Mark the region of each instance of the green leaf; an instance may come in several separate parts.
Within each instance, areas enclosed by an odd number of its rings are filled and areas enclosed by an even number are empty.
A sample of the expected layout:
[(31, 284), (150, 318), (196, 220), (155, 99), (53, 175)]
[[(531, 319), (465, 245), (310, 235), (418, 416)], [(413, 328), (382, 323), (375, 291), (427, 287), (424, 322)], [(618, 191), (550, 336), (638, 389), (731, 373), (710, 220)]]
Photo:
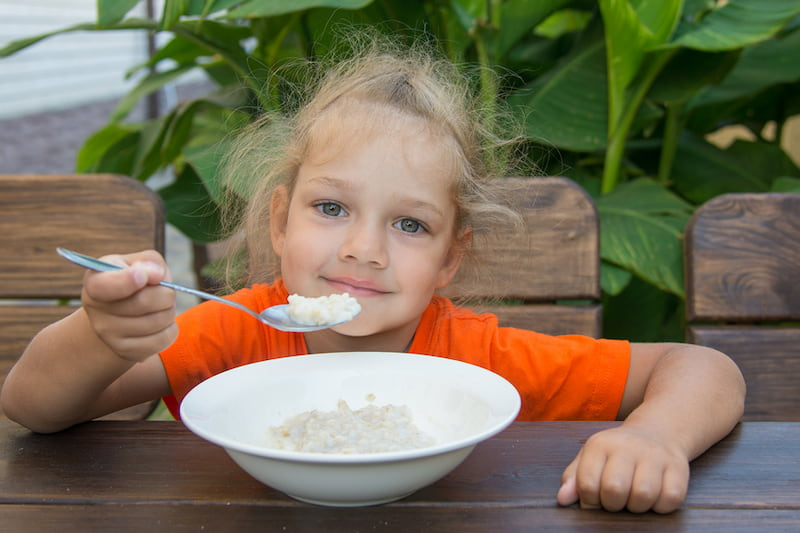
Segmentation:
[(800, 80), (800, 29), (781, 37), (773, 38), (745, 49), (741, 54), (739, 61), (729, 74), (719, 85), (709, 86), (698, 92), (690, 103), (691, 108), (716, 103), (730, 101), (756, 93), (773, 85)]
[(778, 177), (773, 183), (771, 190), (771, 192), (792, 193), (800, 193), (800, 178), (796, 177)]
[(175, 69), (163, 72), (156, 72), (148, 75), (133, 89), (124, 96), (117, 105), (110, 117), (110, 121), (117, 121), (121, 120), (128, 115), (138, 102), (144, 97), (160, 89), (164, 86), (172, 82), (186, 73), (194, 67), (194, 65), (186, 65)]
[(153, 21), (131, 18), (108, 27), (99, 27), (94, 23), (82, 23), (58, 30), (35, 36), (13, 41), (0, 50), (0, 58), (9, 56), (43, 40), (58, 35), (78, 31), (94, 31), (117, 30), (143, 29), (148, 30), (155, 29), (156, 25)]
[(503, 57), (514, 44), (522, 37), (542, 22), (549, 16), (564, 6), (570, 4), (573, 0), (541, 0), (534, 2), (527, 0), (509, 0), (501, 4), (501, 15), (498, 51), (498, 57)]
[(623, 291), (630, 282), (633, 276), (630, 271), (602, 260), (600, 273), (601, 275), (601, 287), (604, 293), (611, 295), (616, 295)]
[(105, 27), (113, 25), (121, 21), (125, 16), (135, 5), (139, 3), (139, 0), (97, 0), (97, 25), (100, 27)]
[(248, 63), (248, 55), (243, 48), (241, 43), (251, 35), (249, 27), (207, 20), (191, 20), (187, 21), (181, 21), (173, 25), (171, 29), (175, 34), (206, 49), (209, 54), (218, 54), (244, 79), (248, 78), (250, 74)]
[(92, 134), (84, 143), (76, 156), (76, 171), (81, 173), (102, 172), (111, 172), (131, 176), (136, 152), (140, 138), (140, 127), (128, 124), (111, 123)]
[(175, 182), (157, 191), (164, 202), (168, 222), (174, 226), (195, 242), (212, 242), (222, 237), (221, 223), (218, 209), (205, 188), (201, 179), (195, 173), (192, 167), (187, 165), (178, 176)]
[(349, 9), (353, 10), (362, 8), (372, 3), (373, 0), (295, 0), (291, 2), (284, 0), (252, 0), (243, 2), (237, 8), (233, 9), (226, 14), (224, 18), (247, 18), (279, 15), (314, 8), (325, 7), (330, 8)]
[(650, 179), (640, 179), (620, 185), (611, 193), (597, 199), (597, 205), (601, 220), (601, 256), (603, 260), (624, 268), (663, 290), (679, 296), (683, 296), (682, 232), (691, 214), (691, 206)]
[(563, 149), (582, 151), (602, 150), (606, 146), (607, 130), (607, 90), (604, 47), (601, 39), (585, 45), (546, 75), (511, 95), (508, 100), (510, 105), (517, 108), (525, 118), (526, 133), (534, 140)]
[(139, 180), (144, 181), (160, 169), (167, 166), (171, 161), (165, 159), (162, 155), (162, 148), (164, 144), (164, 140), (176, 116), (176, 112), (172, 112), (156, 119), (146, 122), (142, 130), (136, 162), (133, 172), (133, 177)]
[(678, 30), (676, 38), (667, 46), (672, 47), (682, 46), (704, 51), (721, 51), (739, 48), (754, 44), (767, 39), (774, 35), (790, 21), (800, 13), (800, 3), (792, 0), (731, 0), (712, 10), (697, 24), (684, 23)]
[(681, 48), (670, 60), (660, 73), (647, 95), (648, 99), (661, 103), (682, 102), (692, 98), (707, 87), (720, 83), (736, 64), (740, 56), (739, 51), (713, 53)]
[(603, 337), (625, 339), (635, 342), (649, 342), (684, 341), (683, 302), (681, 298), (663, 291), (637, 277), (633, 277), (628, 285), (622, 292), (616, 295), (605, 294), (602, 301), (603, 309)]
[(173, 25), (179, 21), (181, 16), (185, 14), (189, 8), (190, 0), (165, 0), (161, 20), (159, 25), (159, 29), (161, 31), (170, 29)]
[(621, 120), (626, 113), (626, 108), (637, 104), (630, 102), (628, 90), (639, 73), (647, 51), (667, 41), (677, 24), (677, 20), (680, 14), (681, 2), (642, 0), (631, 2), (627, 0), (599, 0), (605, 28), (606, 55), (609, 109), (608, 113), (609, 139), (615, 136), (618, 127), (622, 127)]
[(771, 143), (738, 141), (725, 150), (721, 149), (696, 136), (684, 135), (680, 140), (672, 174), (675, 190), (683, 196), (698, 205), (718, 195), (731, 192), (765, 192), (770, 190), (772, 183), (777, 176), (800, 176), (800, 171), (780, 147)]

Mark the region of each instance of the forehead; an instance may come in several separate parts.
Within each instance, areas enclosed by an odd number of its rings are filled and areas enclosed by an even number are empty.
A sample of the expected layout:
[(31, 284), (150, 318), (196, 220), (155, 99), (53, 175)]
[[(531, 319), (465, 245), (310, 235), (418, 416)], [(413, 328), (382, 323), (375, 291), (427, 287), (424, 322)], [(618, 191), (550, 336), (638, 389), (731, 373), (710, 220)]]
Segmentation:
[(455, 140), (449, 135), (424, 118), (384, 105), (350, 99), (345, 99), (337, 102), (321, 113), (310, 129), (306, 144), (305, 157), (318, 164), (334, 158), (346, 151), (352, 150), (354, 146), (371, 144), (377, 139), (390, 138), (400, 151), (408, 155), (412, 152), (416, 161), (437, 168), (437, 174), (453, 183), (455, 173), (458, 151)]

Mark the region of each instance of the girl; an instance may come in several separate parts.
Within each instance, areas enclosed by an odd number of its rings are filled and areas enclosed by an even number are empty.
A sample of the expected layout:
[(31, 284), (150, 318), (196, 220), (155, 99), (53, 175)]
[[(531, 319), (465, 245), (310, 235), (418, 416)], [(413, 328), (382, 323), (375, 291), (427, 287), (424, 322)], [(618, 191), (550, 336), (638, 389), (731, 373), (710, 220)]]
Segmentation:
[[(491, 166), (506, 159), (489, 150), (498, 145), (474, 117), (486, 116), (471, 103), (466, 85), (453, 66), (416, 51), (400, 54), (375, 49), (340, 64), (321, 79), (312, 97), (286, 126), (274, 116), (253, 125), (233, 155), (234, 175), (258, 177), (244, 220), (249, 286), (231, 297), (257, 311), (285, 300), (290, 292), (312, 297), (348, 291), (363, 308), (357, 319), (335, 328), (307, 334), (284, 333), (260, 325), (244, 314), (212, 302), (200, 304), (174, 320), (174, 292), (156, 284), (170, 275), (162, 257), (152, 251), (105, 258), (127, 267), (118, 272), (86, 273), (80, 310), (38, 333), (8, 377), (1, 397), (7, 415), (37, 432), (51, 432), (150, 399), (164, 397), (174, 414), (182, 397), (201, 380), (232, 367), (265, 359), (309, 353), (363, 350), (404, 351), (457, 358), (492, 369), (513, 382), (524, 398), (520, 419), (622, 419), (624, 424), (594, 435), (565, 470), (557, 499), (559, 504), (615, 510), (671, 512), (681, 504), (687, 491), (690, 461), (730, 431), (743, 412), (744, 384), (737, 367), (725, 355), (704, 347), (674, 344), (639, 344), (574, 336), (554, 337), (497, 326), (496, 318), (459, 309), (436, 292), (451, 283), (463, 261), (471, 259), (471, 240), (510, 213), (486, 194), (485, 181), (502, 171)], [(279, 266), (279, 278), (271, 285), (272, 267)]]

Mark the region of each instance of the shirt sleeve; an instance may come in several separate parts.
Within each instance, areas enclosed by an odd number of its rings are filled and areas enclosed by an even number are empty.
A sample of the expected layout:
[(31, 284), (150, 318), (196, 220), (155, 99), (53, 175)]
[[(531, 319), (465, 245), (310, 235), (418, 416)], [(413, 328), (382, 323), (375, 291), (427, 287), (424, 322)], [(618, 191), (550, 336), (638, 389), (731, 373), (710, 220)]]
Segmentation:
[(599, 339), (578, 335), (550, 336), (527, 330), (499, 327), (495, 316), (488, 314), (479, 315), (454, 306), (445, 299), (434, 302), (423, 316), (411, 351), (453, 358), (487, 368), (504, 377), (516, 387), (523, 400), (518, 420), (614, 420), (619, 410), (626, 385), (630, 361), (630, 344), (626, 341)]

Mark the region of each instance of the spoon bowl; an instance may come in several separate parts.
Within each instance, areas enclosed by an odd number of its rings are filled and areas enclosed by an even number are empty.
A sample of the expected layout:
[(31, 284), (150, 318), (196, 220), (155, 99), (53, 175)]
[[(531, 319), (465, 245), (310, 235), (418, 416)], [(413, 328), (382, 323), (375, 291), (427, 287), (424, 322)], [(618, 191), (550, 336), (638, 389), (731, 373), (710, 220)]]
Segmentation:
[[(258, 313), (239, 303), (205, 292), (167, 281), (160, 281), (161, 285), (177, 291), (188, 293), (203, 299), (215, 301), (233, 307), (249, 314), (261, 322), (276, 329), (289, 332), (310, 332), (325, 329), (339, 325), (352, 319), (318, 325), (310, 325), (298, 322), (291, 318), (288, 312), (288, 304), (281, 304), (270, 307)], [(59, 247), (57, 251), (62, 257), (80, 266), (99, 272), (121, 270), (119, 266), (105, 262), (93, 257)]]

